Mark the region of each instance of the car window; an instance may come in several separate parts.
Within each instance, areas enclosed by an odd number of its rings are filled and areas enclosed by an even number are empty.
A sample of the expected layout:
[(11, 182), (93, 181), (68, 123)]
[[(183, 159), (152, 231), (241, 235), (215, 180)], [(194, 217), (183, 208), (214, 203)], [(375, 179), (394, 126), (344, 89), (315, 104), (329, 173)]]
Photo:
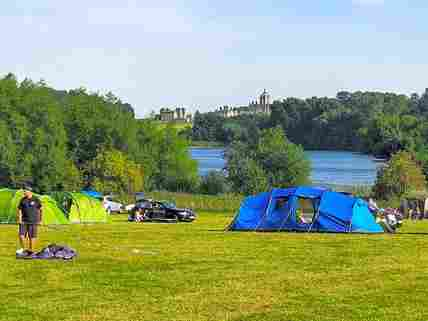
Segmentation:
[(155, 206), (156, 208), (160, 209), (164, 208), (163, 204), (161, 203), (156, 203)]
[(163, 207), (173, 209), (175, 208), (175, 204), (171, 202), (164, 202), (162, 203)]

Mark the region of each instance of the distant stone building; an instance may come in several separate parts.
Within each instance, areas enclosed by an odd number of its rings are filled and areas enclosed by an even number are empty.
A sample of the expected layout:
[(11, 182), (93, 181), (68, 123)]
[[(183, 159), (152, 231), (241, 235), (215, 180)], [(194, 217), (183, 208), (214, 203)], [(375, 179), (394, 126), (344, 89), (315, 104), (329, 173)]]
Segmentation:
[(157, 119), (164, 122), (192, 122), (192, 114), (190, 113), (186, 113), (186, 109), (184, 108), (177, 108), (173, 109), (165, 108), (161, 108), (159, 114), (155, 116), (155, 119)]
[(248, 106), (234, 107), (224, 106), (219, 108), (216, 112), (221, 115), (225, 118), (230, 118), (248, 114), (264, 114), (269, 115), (271, 112), (271, 96), (265, 89), (261, 95), (255, 101), (251, 101)]
[(251, 112), (253, 113), (257, 113), (270, 114), (271, 112), (271, 95), (264, 89), (263, 93), (260, 95), (257, 102), (255, 101), (251, 103), (250, 103), (249, 107)]

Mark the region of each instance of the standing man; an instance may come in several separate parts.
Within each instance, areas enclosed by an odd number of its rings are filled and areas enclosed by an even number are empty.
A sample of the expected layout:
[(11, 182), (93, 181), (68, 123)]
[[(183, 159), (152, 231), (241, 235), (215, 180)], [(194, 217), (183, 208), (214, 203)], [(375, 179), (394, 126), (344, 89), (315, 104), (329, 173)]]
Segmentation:
[(29, 244), (28, 254), (32, 254), (36, 245), (38, 225), (39, 225), (42, 219), (42, 206), (41, 202), (38, 198), (33, 195), (31, 188), (27, 187), (24, 191), (24, 196), (21, 200), (18, 206), (17, 211), (17, 222), (19, 225), (19, 238), (21, 249), (16, 252), (23, 255), (25, 247), (25, 239), (28, 238)]

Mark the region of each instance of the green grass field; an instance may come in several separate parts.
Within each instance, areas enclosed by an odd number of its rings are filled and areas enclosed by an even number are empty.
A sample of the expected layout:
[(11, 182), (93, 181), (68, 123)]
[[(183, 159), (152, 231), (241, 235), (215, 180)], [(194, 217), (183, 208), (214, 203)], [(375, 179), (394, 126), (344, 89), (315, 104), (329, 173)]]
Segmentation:
[(231, 221), (231, 215), (216, 213), (202, 213), (196, 222), (189, 224), (126, 223), (124, 215), (115, 216), (112, 224), (98, 225), (77, 225), (66, 227), (42, 228), (40, 246), (53, 242), (66, 244), (78, 250), (80, 256), (72, 262), (54, 261), (24, 261), (15, 259), (17, 226), (0, 226), (0, 291), (3, 303), (0, 307), (0, 320), (187, 320), (273, 320), (428, 320), (428, 257), (427, 253), (428, 241), (428, 222), (407, 223), (399, 235), (356, 235), (281, 233), (223, 232), (223, 228)]
[(182, 130), (187, 128), (191, 128), (192, 126), (192, 124), (191, 123), (181, 122), (168, 122), (156, 121), (152, 121), (161, 128), (166, 128), (167, 126), (171, 126), (178, 130)]

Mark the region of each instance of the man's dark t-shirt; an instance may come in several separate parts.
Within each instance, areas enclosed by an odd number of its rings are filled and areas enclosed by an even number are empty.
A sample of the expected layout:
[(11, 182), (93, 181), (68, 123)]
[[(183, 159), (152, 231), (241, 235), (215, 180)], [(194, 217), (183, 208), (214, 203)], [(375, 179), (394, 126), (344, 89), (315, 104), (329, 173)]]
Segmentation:
[(22, 198), (18, 206), (18, 209), (20, 209), (22, 213), (22, 221), (23, 223), (34, 224), (40, 223), (39, 221), (40, 219), (39, 212), (42, 206), (42, 205), (39, 199), (33, 196), (31, 199), (26, 197)]

